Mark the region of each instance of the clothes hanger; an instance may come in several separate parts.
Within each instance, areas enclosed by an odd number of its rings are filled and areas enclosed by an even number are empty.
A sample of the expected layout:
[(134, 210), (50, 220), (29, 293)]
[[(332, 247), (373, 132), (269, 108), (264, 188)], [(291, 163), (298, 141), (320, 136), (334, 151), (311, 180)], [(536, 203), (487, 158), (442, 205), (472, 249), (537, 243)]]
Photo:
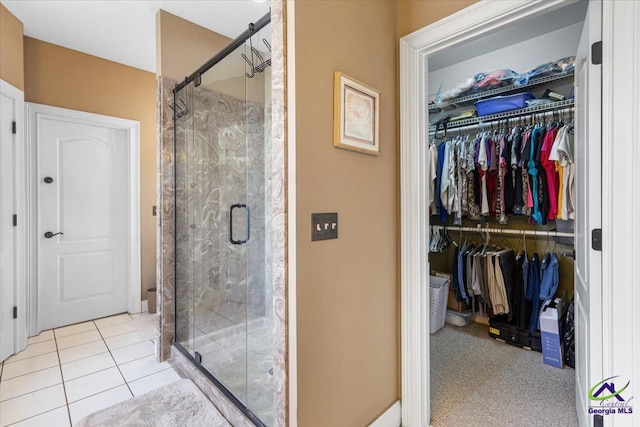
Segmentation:
[(544, 252), (547, 253), (549, 252), (550, 246), (550, 241), (549, 243), (550, 236), (550, 232), (551, 231), (547, 230), (546, 242)]
[[(452, 116), (450, 115), (440, 119), (434, 124), (436, 128), (435, 132), (434, 137), (437, 140), (443, 140), (447, 135), (447, 126)], [(438, 138), (438, 133), (441, 129), (443, 132), (442, 136)]]
[(525, 254), (525, 257), (527, 252), (526, 247), (526, 233), (523, 229), (522, 234), (522, 247), (521, 251)]

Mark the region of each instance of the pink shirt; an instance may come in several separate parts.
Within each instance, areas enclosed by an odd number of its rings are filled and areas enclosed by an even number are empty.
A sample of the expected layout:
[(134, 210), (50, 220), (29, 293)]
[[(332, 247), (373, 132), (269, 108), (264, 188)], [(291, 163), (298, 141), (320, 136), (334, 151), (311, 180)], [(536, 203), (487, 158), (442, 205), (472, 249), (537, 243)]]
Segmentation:
[(547, 219), (553, 220), (557, 216), (558, 210), (558, 195), (557, 190), (559, 186), (559, 176), (556, 170), (554, 161), (549, 159), (552, 147), (558, 132), (558, 128), (551, 128), (545, 135), (541, 151), (541, 163), (546, 173), (547, 179), (547, 183), (548, 195), (550, 203), (550, 208), (548, 214)]

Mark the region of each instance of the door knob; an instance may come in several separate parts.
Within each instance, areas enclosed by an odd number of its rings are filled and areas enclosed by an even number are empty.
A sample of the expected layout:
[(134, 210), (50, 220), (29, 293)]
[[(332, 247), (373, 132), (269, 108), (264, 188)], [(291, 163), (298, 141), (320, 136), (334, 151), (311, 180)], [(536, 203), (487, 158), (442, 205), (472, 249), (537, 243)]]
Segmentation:
[(44, 182), (48, 184), (53, 183), (53, 178), (49, 177), (45, 177), (44, 180)]
[(45, 238), (49, 239), (57, 235), (63, 235), (63, 232), (61, 232), (53, 233), (49, 231), (44, 234), (44, 235)]

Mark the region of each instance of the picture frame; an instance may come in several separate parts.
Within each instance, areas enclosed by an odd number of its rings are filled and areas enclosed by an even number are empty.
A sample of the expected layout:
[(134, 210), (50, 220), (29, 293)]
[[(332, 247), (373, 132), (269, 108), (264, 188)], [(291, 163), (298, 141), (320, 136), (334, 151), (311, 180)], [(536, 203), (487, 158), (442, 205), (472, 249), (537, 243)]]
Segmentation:
[(381, 92), (336, 70), (334, 74), (334, 140), (332, 144), (336, 147), (371, 155), (379, 155), (379, 111), (380, 93)]

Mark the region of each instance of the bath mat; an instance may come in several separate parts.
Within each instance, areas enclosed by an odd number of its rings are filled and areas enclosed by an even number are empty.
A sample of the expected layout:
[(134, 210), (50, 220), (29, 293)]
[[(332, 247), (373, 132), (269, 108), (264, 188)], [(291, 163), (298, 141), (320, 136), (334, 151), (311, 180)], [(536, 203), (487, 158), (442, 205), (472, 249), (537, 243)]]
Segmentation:
[(119, 403), (84, 417), (75, 427), (112, 427), (116, 426), (139, 427), (172, 427), (179, 426), (194, 427), (201, 426), (224, 427), (232, 427), (228, 422), (191, 380), (185, 379), (169, 384), (139, 396)]

